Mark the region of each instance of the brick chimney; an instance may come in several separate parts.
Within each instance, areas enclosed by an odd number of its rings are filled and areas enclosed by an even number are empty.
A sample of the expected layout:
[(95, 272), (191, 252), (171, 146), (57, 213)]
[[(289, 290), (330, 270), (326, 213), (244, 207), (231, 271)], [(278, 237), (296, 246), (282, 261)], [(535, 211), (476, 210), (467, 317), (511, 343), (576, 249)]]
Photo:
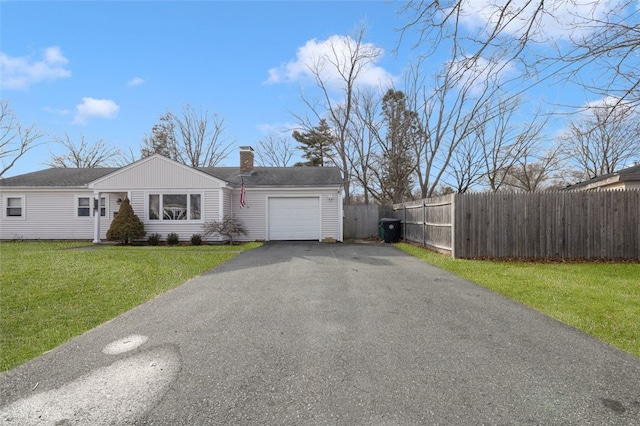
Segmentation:
[(240, 146), (240, 174), (252, 174), (254, 167), (254, 151), (252, 147), (248, 146)]

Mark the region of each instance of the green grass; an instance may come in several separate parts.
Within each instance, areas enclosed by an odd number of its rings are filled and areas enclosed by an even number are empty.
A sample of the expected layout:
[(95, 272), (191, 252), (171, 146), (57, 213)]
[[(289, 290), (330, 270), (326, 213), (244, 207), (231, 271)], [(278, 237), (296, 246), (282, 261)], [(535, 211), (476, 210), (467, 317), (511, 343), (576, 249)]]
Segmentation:
[(548, 263), (508, 262), (454, 259), (410, 244), (398, 243), (398, 248), (432, 264), (522, 303), (626, 351), (640, 357), (640, 263)]
[(109, 246), (86, 250), (69, 250), (92, 244), (73, 242), (9, 242), (0, 244), (0, 371), (8, 370), (59, 345), (64, 342), (236, 256), (239, 251), (258, 247), (260, 243), (251, 243), (240, 246), (168, 246), (149, 247)]

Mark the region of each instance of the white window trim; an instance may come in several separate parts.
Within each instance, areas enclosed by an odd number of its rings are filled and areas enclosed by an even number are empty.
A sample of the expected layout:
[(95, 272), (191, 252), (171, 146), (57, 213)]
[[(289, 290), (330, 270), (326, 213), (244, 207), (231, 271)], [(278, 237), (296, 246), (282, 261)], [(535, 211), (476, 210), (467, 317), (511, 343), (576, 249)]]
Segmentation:
[[(191, 223), (204, 223), (205, 209), (205, 192), (177, 190), (165, 190), (163, 191), (149, 191), (145, 192), (144, 205), (144, 223), (149, 223), (153, 224), (158, 223), (184, 224)], [(187, 195), (187, 210), (190, 214), (191, 195), (200, 195), (200, 219), (175, 220), (164, 219), (162, 213), (158, 219), (150, 219), (149, 216), (150, 211), (149, 206), (149, 195), (160, 195), (159, 207), (162, 211), (163, 201), (164, 195)]]
[[(93, 210), (95, 197), (92, 193), (91, 195), (76, 195), (74, 198), (74, 217), (77, 219), (93, 219), (95, 215)], [(90, 198), (90, 203), (89, 207), (90, 211), (90, 216), (82, 216), (78, 215), (79, 201), (80, 198)], [(108, 212), (109, 211), (108, 206), (109, 202), (108, 197), (105, 195), (101, 196), (101, 200), (104, 200), (104, 206), (99, 206), (99, 211), (104, 207), (105, 214), (99, 216), (102, 218), (107, 218)]]
[[(4, 219), (11, 220), (26, 220), (26, 195), (3, 195), (3, 211), (2, 215)], [(12, 199), (15, 198), (21, 199), (21, 216), (11, 216), (7, 214), (8, 204), (8, 199)]]

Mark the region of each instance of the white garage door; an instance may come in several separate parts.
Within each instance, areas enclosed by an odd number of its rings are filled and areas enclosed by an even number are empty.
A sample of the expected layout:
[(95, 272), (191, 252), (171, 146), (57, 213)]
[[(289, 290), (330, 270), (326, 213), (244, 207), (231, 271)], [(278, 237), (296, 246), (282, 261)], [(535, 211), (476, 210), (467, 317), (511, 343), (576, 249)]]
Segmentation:
[(278, 198), (270, 197), (268, 204), (268, 214), (269, 240), (320, 240), (320, 222), (319, 197), (307, 197), (301, 198), (295, 197), (286, 197)]

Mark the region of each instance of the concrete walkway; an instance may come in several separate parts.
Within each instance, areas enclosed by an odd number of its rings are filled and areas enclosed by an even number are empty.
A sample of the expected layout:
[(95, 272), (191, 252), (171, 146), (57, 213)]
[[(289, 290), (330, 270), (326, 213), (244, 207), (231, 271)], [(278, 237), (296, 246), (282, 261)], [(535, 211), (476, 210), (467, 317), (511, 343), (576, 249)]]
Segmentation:
[(95, 329), (0, 377), (0, 425), (97, 425), (330, 425), (509, 424), (640, 425), (640, 359), (615, 349), (579, 331), (382, 244), (270, 243), (259, 249), (242, 253), (235, 259)]

